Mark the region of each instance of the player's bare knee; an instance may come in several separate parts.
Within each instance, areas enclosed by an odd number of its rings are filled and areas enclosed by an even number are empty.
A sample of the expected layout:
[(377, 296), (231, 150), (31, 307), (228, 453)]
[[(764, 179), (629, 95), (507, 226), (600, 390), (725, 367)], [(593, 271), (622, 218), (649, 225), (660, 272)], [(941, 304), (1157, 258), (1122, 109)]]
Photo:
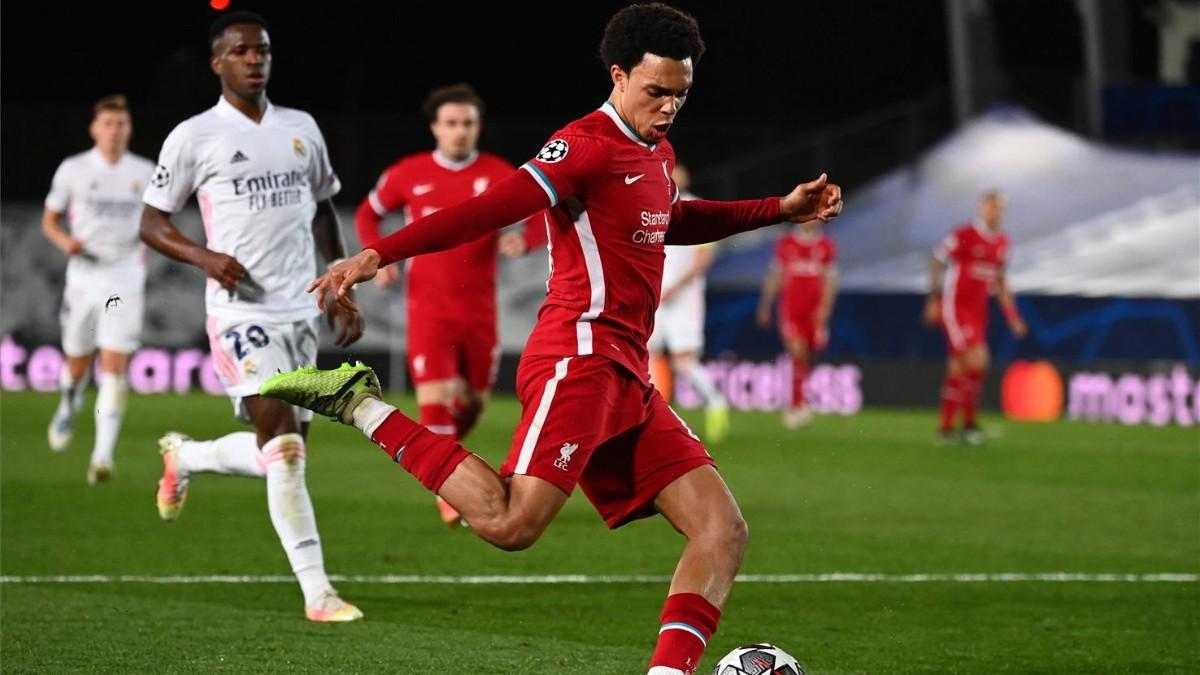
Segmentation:
[(701, 531), (690, 535), (689, 539), (702, 544), (714, 550), (728, 554), (733, 558), (740, 561), (748, 544), (749, 532), (748, 525), (740, 513), (735, 509), (727, 515), (712, 518)]
[(481, 528), (476, 526), (474, 522), (470, 523), (484, 539), (498, 548), (512, 552), (529, 549), (540, 537), (542, 530), (527, 522), (510, 517), (497, 519), (484, 523)]
[(749, 536), (749, 529), (747, 523), (739, 512), (731, 518), (727, 526), (726, 539), (726, 543), (729, 551), (737, 560), (740, 563), (748, 544)]

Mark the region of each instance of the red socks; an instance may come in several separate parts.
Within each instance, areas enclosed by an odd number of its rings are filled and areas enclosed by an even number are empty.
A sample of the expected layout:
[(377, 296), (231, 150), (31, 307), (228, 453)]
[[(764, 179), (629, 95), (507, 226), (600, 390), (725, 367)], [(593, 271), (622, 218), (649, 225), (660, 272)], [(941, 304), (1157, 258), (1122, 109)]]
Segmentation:
[(388, 455), (421, 482), (427, 489), (436, 494), (454, 469), (471, 454), (451, 438), (436, 434), (397, 411), (387, 417), (371, 437)]
[(962, 403), (964, 414), (964, 427), (972, 427), (976, 425), (976, 413), (980, 402), (983, 378), (984, 374), (982, 370), (973, 370), (966, 373), (962, 380)]
[(791, 409), (801, 408), (805, 406), (804, 385), (809, 369), (809, 363), (807, 358), (793, 358), (793, 377), (792, 388)]
[(667, 597), (661, 617), (662, 624), (650, 667), (663, 667), (677, 669), (689, 675), (694, 673), (699, 664), (709, 638), (716, 632), (721, 612), (701, 595), (692, 593), (680, 593)]
[(953, 430), (954, 418), (958, 409), (962, 404), (961, 378), (957, 376), (947, 375), (945, 379), (941, 394), (941, 417), (940, 430), (947, 431)]
[(481, 409), (477, 407), (468, 407), (461, 402), (456, 400), (451, 412), (456, 428), (458, 438), (463, 439), (474, 428), (480, 416)]
[(449, 406), (437, 404), (429, 405), (419, 405), (419, 423), (434, 433), (457, 440), (459, 436), (457, 432), (456, 422)]

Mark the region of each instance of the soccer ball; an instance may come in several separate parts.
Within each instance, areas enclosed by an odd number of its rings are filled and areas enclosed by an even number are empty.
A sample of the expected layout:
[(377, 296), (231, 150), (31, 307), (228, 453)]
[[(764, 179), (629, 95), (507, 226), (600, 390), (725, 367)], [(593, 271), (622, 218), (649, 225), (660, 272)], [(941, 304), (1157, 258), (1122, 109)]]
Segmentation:
[(713, 671), (713, 675), (805, 675), (803, 668), (796, 659), (778, 647), (765, 643), (738, 647), (722, 658)]

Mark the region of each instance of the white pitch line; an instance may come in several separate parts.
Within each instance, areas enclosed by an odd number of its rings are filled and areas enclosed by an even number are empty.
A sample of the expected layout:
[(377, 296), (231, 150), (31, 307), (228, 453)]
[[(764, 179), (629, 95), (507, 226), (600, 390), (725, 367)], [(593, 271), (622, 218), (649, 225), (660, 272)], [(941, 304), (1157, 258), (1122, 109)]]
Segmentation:
[[(971, 573), (889, 574), (834, 572), (820, 574), (738, 575), (737, 583), (801, 584), (806, 583), (1003, 583), (1026, 582), (1055, 583), (1195, 583), (1200, 581), (1200, 573), (1161, 573), (1145, 574), (1056, 572), (1046, 573)], [(668, 583), (671, 577), (661, 575), (565, 575), (519, 576), (495, 575), (467, 576), (391, 575), (330, 575), (330, 581), (362, 584), (519, 585)], [(294, 577), (279, 575), (255, 576), (247, 575), (169, 576), (139, 575), (77, 575), (47, 576), (0, 576), (0, 584), (84, 584), (139, 583), (174, 585), (187, 584), (254, 584), (295, 583)]]

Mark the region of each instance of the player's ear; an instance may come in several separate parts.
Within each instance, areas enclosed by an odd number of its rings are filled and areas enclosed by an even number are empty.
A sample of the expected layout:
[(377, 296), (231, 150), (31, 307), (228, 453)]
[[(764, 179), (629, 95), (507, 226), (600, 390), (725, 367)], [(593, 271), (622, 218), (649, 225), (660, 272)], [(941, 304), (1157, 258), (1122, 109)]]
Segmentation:
[(621, 92), (624, 93), (628, 77), (626, 73), (621, 69), (619, 65), (615, 64), (610, 67), (610, 75), (613, 82), (614, 86), (618, 87)]

